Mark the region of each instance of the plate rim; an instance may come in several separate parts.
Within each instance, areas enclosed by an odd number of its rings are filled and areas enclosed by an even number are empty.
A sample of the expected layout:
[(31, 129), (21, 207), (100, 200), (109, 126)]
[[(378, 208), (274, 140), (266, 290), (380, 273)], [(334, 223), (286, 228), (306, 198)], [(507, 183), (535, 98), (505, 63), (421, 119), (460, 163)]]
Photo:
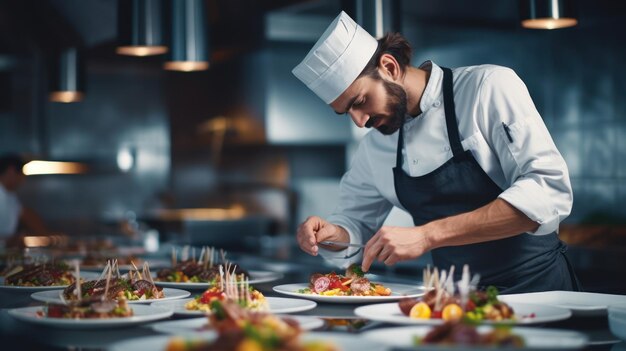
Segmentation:
[[(135, 300), (127, 300), (127, 303), (132, 305), (143, 304), (150, 304), (156, 302), (161, 302), (170, 301), (187, 298), (191, 295), (191, 292), (182, 289), (172, 288), (168, 288), (164, 287), (163, 290), (167, 289), (172, 293), (176, 292), (181, 294), (181, 296), (170, 297), (166, 297), (159, 299)], [(34, 300), (46, 303), (62, 303), (61, 299), (44, 298), (41, 297), (37, 294), (44, 293), (56, 290), (47, 290), (45, 291), (40, 291), (34, 292), (29, 296)], [(64, 289), (58, 289), (59, 291)]]
[[(20, 291), (27, 292), (31, 291), (35, 292), (48, 290), (63, 289), (69, 286), (69, 285), (40, 286), (22, 286), (4, 285), (5, 277), (0, 277), (0, 290), (16, 291)], [(81, 278), (84, 278), (85, 276), (89, 276), (88, 280), (94, 280), (99, 278), (100, 274), (93, 272), (81, 272)]]
[(609, 294), (593, 292), (586, 292), (559, 290), (553, 290), (549, 291), (509, 294), (504, 294), (500, 295), (506, 303), (507, 298), (517, 301), (524, 298), (529, 299), (533, 298), (533, 304), (556, 307), (568, 309), (576, 316), (603, 316), (608, 315), (608, 306), (613, 303), (593, 304), (583, 304), (553, 303), (542, 303), (541, 301), (537, 301), (537, 298), (543, 296), (548, 296), (547, 298), (557, 299), (558, 296), (554, 297), (553, 295), (561, 294), (566, 296), (573, 295), (577, 295), (581, 294), (587, 298), (598, 295), (597, 298), (600, 298), (605, 295), (613, 298), (624, 299), (623, 303), (626, 303), (626, 296), (615, 294)]
[[(43, 308), (43, 306), (30, 306), (10, 309), (6, 312), (15, 319), (23, 322), (65, 329), (88, 329), (104, 327), (105, 328), (113, 328), (131, 325), (146, 323), (170, 317), (174, 313), (170, 310), (141, 304), (132, 306), (133, 310), (137, 309), (142, 310), (141, 315), (134, 315), (130, 317), (126, 317), (107, 319), (68, 319), (44, 317), (40, 317), (24, 314), (27, 313), (35, 313)], [(145, 312), (153, 310), (153, 313), (144, 314)]]
[[(559, 350), (575, 348), (576, 349), (580, 349), (588, 345), (589, 345), (589, 337), (581, 332), (573, 330), (558, 328), (539, 328), (523, 326), (513, 326), (511, 329), (512, 332), (525, 333), (548, 333), (552, 332), (572, 334), (579, 338), (580, 344), (576, 346), (569, 345), (565, 346), (549, 348), (545, 346), (538, 346), (542, 349)], [(395, 331), (424, 329), (427, 332), (437, 326), (433, 325), (406, 325), (398, 327), (389, 327), (367, 330), (359, 334), (360, 335), (371, 340), (377, 340), (380, 344), (382, 340), (388, 340), (385, 338), (381, 338), (381, 335), (376, 335), (388, 331)], [(457, 346), (448, 347), (444, 345), (423, 345), (427, 348), (432, 347), (436, 349), (440, 348), (444, 350), (448, 349), (461, 350), (465, 348)], [(414, 347), (416, 346), (400, 345), (382, 342), (385, 346), (398, 347), (402, 348), (407, 347)], [(495, 325), (480, 325), (479, 328), (483, 329), (488, 328), (493, 328)], [(537, 349), (537, 347), (524, 347), (520, 350), (530, 350)], [(478, 348), (482, 349), (483, 347), (479, 346)]]
[[(291, 283), (289, 284), (283, 284), (275, 286), (272, 288), (274, 292), (303, 299), (314, 300), (312, 301), (331, 303), (369, 303), (373, 302), (396, 301), (406, 297), (419, 297), (425, 294), (425, 288), (422, 286), (415, 287), (416, 290), (420, 290), (421, 292), (416, 294), (383, 296), (335, 296), (313, 295), (299, 293), (291, 290), (287, 291), (285, 287), (289, 286), (293, 286), (295, 291), (295, 286), (308, 287), (308, 283)], [(401, 283), (384, 283), (387, 285), (393, 285), (409, 287), (413, 287), (412, 285)]]
[[(373, 319), (373, 314), (365, 313), (363, 311), (376, 308), (387, 310), (391, 307), (398, 307), (396, 303), (392, 303), (371, 304), (360, 306), (354, 309), (355, 315), (375, 321), (385, 322), (395, 324), (410, 326), (436, 326), (444, 323), (443, 319), (411, 319), (405, 316), (401, 319), (394, 315), (382, 316), (377, 313)], [(564, 320), (571, 318), (572, 314), (570, 310), (564, 308), (552, 306), (547, 306), (535, 304), (519, 303), (511, 303), (512, 309), (516, 309), (515, 305), (519, 307), (524, 306), (528, 308), (544, 308), (546, 307), (557, 310), (562, 314), (554, 317), (530, 318), (519, 321), (505, 321), (501, 322), (495, 321), (486, 321), (480, 322), (480, 325), (503, 325), (524, 326), (536, 324), (546, 323)]]
[[(306, 306), (298, 307), (293, 307), (289, 309), (270, 310), (270, 313), (278, 314), (302, 312), (311, 310), (317, 307), (317, 302), (310, 300), (284, 297), (266, 296), (265, 299), (279, 299), (298, 300), (308, 304)], [(186, 298), (164, 301), (155, 301), (150, 304), (159, 307), (170, 308), (166, 305), (168, 304), (185, 301), (189, 301), (194, 298), (186, 297)], [(172, 308), (175, 314), (191, 316), (200, 316), (206, 314), (202, 311), (192, 311)]]
[[(199, 324), (204, 323), (208, 323), (207, 317), (199, 317), (197, 318), (191, 318), (172, 320), (157, 322), (149, 325), (150, 329), (161, 334), (167, 335), (184, 335), (200, 333), (204, 333), (207, 331), (196, 331), (192, 329), (186, 331), (181, 334), (181, 330), (172, 330), (170, 329), (173, 325), (190, 323), (192, 324), (197, 323)], [(294, 319), (298, 322), (298, 318), (317, 322), (315, 327), (308, 329), (301, 329), (304, 331), (309, 331), (325, 326), (325, 321), (321, 318), (316, 316), (300, 315), (276, 315), (280, 318), (284, 317)], [(215, 331), (209, 329), (210, 333)], [(200, 327), (201, 325), (196, 326)]]
[[(210, 284), (207, 282), (164, 282), (155, 280), (154, 282), (157, 286), (177, 288), (200, 289), (204, 289), (208, 288)], [(252, 276), (253, 272), (262, 273), (271, 273), (272, 277), (253, 279), (249, 280), (249, 284), (253, 285), (256, 284), (261, 284), (275, 281), (284, 278), (284, 273), (264, 270), (250, 270), (248, 271)]]

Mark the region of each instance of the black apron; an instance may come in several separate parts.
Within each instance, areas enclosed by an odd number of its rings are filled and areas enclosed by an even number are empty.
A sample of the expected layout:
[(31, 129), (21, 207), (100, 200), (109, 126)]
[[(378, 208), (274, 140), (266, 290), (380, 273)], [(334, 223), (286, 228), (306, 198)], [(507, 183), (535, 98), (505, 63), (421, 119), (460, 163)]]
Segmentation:
[[(468, 264), (471, 272), (481, 274), (480, 286), (494, 285), (503, 293), (514, 293), (556, 290), (580, 290), (572, 268), (565, 254), (567, 247), (558, 237), (556, 233), (545, 235), (532, 235), (523, 233), (508, 238), (487, 242), (458, 246), (445, 247), (432, 250), (433, 263), (440, 269), (448, 270), (451, 265), (455, 265), (455, 271), (460, 274), (463, 265)], [(442, 67), (444, 72), (443, 89), (446, 124), (453, 157), (431, 173), (416, 177), (408, 176), (402, 168), (403, 126), (399, 131), (396, 166), (393, 170), (394, 176), (395, 192), (400, 202), (411, 215), (415, 225), (419, 226), (434, 220), (474, 210), (495, 200), (502, 191), (482, 169), (469, 150), (464, 151), (460, 139), (454, 105), (452, 83), (452, 70)]]

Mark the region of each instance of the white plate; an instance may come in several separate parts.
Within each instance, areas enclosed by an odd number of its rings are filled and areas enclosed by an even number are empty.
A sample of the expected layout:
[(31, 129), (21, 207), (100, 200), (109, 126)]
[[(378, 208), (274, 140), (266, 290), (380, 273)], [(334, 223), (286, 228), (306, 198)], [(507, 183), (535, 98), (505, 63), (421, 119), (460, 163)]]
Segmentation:
[[(163, 288), (164, 297), (160, 299), (132, 300), (126, 301), (130, 304), (137, 304), (150, 303), (160, 301), (166, 301), (180, 299), (190, 296), (192, 294), (189, 292), (184, 290), (168, 288)], [(48, 290), (46, 291), (42, 291), (31, 294), (31, 298), (35, 300), (43, 302), (50, 303), (62, 304), (63, 302), (59, 296), (63, 290)]]
[(130, 317), (103, 319), (71, 319), (40, 317), (36, 313), (43, 310), (43, 306), (38, 306), (19, 308), (9, 310), (8, 313), (15, 318), (27, 322), (45, 325), (53, 327), (75, 329), (86, 329), (119, 327), (143, 323), (171, 317), (172, 311), (167, 309), (143, 305), (132, 305), (134, 315)]
[[(16, 286), (4, 285), (4, 277), (0, 277), (0, 290), (9, 290), (25, 292), (34, 292), (38, 291), (58, 289), (62, 289), (68, 286), (68, 285), (43, 286)], [(81, 272), (81, 278), (87, 280), (93, 280), (98, 279), (100, 275), (92, 272)]]
[[(549, 306), (514, 303), (510, 303), (519, 319), (515, 321), (484, 321), (483, 324), (513, 324), (518, 325), (543, 323), (562, 320), (569, 318), (572, 314), (569, 310), (562, 308)], [(416, 319), (408, 317), (402, 313), (397, 303), (385, 303), (383, 304), (377, 304), (358, 307), (353, 311), (357, 316), (368, 319), (383, 322), (402, 324), (437, 325), (444, 323), (443, 319)], [(528, 317), (534, 313), (535, 317)]]
[(499, 295), (498, 298), (507, 303), (513, 302), (528, 303), (566, 308), (572, 311), (575, 316), (606, 316), (608, 305), (622, 304), (626, 304), (626, 295), (618, 295), (597, 293), (562, 291), (547, 291), (543, 292), (512, 294), (508, 294)]
[[(360, 334), (365, 339), (374, 340), (385, 344), (389, 346), (406, 348), (440, 350), (460, 350), (481, 349), (492, 350), (495, 348), (489, 346), (477, 347), (458, 346), (448, 345), (423, 345), (413, 346), (414, 337), (424, 337), (434, 326), (410, 326), (406, 327), (385, 328), (366, 331)], [(525, 346), (521, 349), (566, 349), (570, 350), (583, 348), (587, 343), (587, 338), (584, 334), (574, 331), (551, 329), (544, 329), (515, 327), (511, 329), (512, 333), (516, 334), (524, 338)], [(488, 332), (493, 326), (479, 326), (477, 332), (482, 333)]]
[[(151, 324), (151, 327), (154, 331), (166, 334), (171, 334), (185, 336), (191, 336), (204, 333), (211, 329), (208, 319), (205, 317), (203, 318), (197, 318), (160, 322)], [(295, 320), (303, 331), (309, 331), (324, 326), (324, 321), (320, 318), (309, 316), (290, 316), (292, 315), (284, 317)]]
[(383, 283), (384, 286), (390, 288), (393, 293), (389, 296), (329, 296), (300, 293), (297, 290), (308, 288), (310, 284), (303, 283), (299, 284), (286, 284), (273, 287), (273, 291), (283, 294), (312, 300), (320, 302), (341, 303), (365, 303), (372, 302), (395, 301), (400, 299), (405, 296), (412, 297), (418, 297), (424, 295), (424, 288), (422, 287), (412, 285), (391, 283)]
[[(265, 297), (269, 305), (269, 311), (276, 314), (281, 313), (289, 313), (300, 312), (310, 310), (316, 307), (317, 303), (309, 300), (289, 298), (273, 297)], [(151, 305), (160, 307), (169, 308), (173, 310), (175, 314), (186, 315), (204, 315), (205, 311), (193, 311), (185, 309), (185, 304), (194, 298), (187, 298), (189, 299), (184, 299), (169, 301), (161, 301), (153, 302)]]
[[(276, 272), (252, 270), (248, 271), (250, 275), (249, 284), (251, 285), (265, 283), (275, 281), (281, 279), (284, 275), (281, 273)], [(166, 287), (170, 287), (188, 289), (207, 289), (211, 285), (207, 282), (198, 283), (190, 282), (163, 282), (155, 280), (155, 284), (161, 286)]]
[[(355, 335), (324, 332), (312, 332), (301, 335), (302, 341), (327, 341), (336, 345), (338, 349), (343, 350), (376, 351), (384, 351), (389, 349), (381, 344)], [(169, 342), (174, 337), (167, 335), (136, 338), (115, 343), (108, 348), (109, 351), (140, 351), (144, 350), (161, 351), (165, 351)], [(213, 333), (200, 336), (196, 335), (184, 338), (189, 341), (205, 340), (209, 342), (215, 339), (216, 335)]]

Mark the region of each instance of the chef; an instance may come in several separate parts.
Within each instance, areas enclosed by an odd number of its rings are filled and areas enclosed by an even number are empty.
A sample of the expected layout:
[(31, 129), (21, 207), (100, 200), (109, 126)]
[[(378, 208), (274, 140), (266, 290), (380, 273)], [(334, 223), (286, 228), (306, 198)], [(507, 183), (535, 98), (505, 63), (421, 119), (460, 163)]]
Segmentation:
[[(358, 127), (374, 128), (360, 143), (349, 169), (340, 182), (339, 207), (327, 219), (310, 216), (298, 227), (297, 238), (300, 248), (311, 255), (320, 255), (340, 266), (362, 261), (362, 271), (368, 271), (375, 260), (390, 265), (431, 252), (434, 264), (441, 269), (469, 264), (471, 270), (481, 275), (481, 286), (493, 285), (506, 293), (554, 290), (580, 290), (579, 285), (566, 255), (567, 246), (557, 238), (559, 223), (571, 213), (573, 197), (567, 166), (556, 147), (523, 82), (512, 69), (493, 65), (470, 66), (450, 69), (427, 60), (418, 67), (411, 66), (411, 48), (405, 37), (392, 32), (377, 41), (343, 11), (330, 25), (300, 64), (293, 69), (293, 74), (337, 113), (349, 115)], [(397, 227), (381, 225), (394, 205), (411, 214), (415, 227)], [(344, 245), (325, 245), (324, 241), (367, 245), (356, 254), (348, 254)]]

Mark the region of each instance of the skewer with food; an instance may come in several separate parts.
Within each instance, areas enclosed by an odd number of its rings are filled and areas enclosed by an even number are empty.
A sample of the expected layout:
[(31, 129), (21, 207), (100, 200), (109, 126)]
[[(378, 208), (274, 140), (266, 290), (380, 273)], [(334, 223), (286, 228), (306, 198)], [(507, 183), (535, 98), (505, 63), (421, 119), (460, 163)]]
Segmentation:
[[(195, 283), (208, 283), (212, 286), (215, 286), (219, 277), (219, 264), (217, 261), (217, 250), (213, 247), (203, 247), (197, 260), (195, 256), (195, 249), (192, 248), (192, 253), (190, 258), (189, 253), (189, 246), (183, 248), (181, 255), (181, 261), (177, 262), (178, 255), (175, 249), (172, 250), (172, 267), (161, 269), (157, 272), (157, 281), (166, 282), (184, 283), (188, 282)], [(236, 265), (236, 275), (243, 277), (249, 277), (248, 272)], [(220, 249), (221, 264), (226, 264), (226, 253)]]
[(432, 270), (428, 266), (424, 271), (424, 281), (426, 288), (430, 290), (423, 296), (419, 298), (403, 298), (398, 302), (400, 310), (408, 317), (418, 319), (442, 319), (446, 321), (457, 321), (462, 319), (477, 322), (486, 320), (491, 321), (515, 320), (516, 316), (512, 307), (498, 299), (498, 289), (490, 285), (485, 291), (480, 291), (476, 288), (479, 278), (477, 274), (470, 280), (469, 268), (466, 264), (463, 270), (462, 279), (456, 283), (456, 289), (454, 281), (454, 265), (449, 272), (443, 271), (439, 272), (437, 268)]
[(211, 312), (211, 302), (218, 301), (232, 300), (236, 301), (243, 307), (250, 310), (265, 311), (270, 309), (263, 294), (249, 285), (248, 278), (244, 278), (236, 274), (237, 269), (236, 265), (228, 263), (225, 266), (219, 265), (218, 268), (220, 275), (217, 285), (209, 288), (200, 295), (185, 304), (185, 309), (192, 311), (198, 311)]
[[(113, 297), (109, 292), (112, 286), (112, 272), (111, 265), (108, 265), (104, 282), (103, 293), (97, 297), (91, 296), (87, 299), (83, 298), (83, 284), (73, 284), (71, 289), (67, 295), (62, 295), (70, 298), (64, 300), (65, 304), (49, 304), (43, 310), (38, 312), (38, 315), (42, 317), (72, 319), (101, 319), (129, 317), (133, 315), (133, 310), (128, 306), (127, 301), (123, 295)], [(77, 264), (76, 269), (76, 279), (80, 281), (80, 272)]]
[[(113, 300), (124, 299), (122, 300), (138, 301), (150, 299), (159, 299), (164, 297), (163, 288), (155, 286), (147, 261), (144, 263), (142, 272), (136, 267), (124, 275), (120, 274), (116, 261), (109, 261), (102, 275), (108, 274), (112, 276), (106, 280), (100, 279), (85, 282), (81, 284), (80, 289), (82, 293), (80, 299), (91, 301), (96, 301), (103, 298)], [(72, 301), (80, 298), (74, 294), (77, 284), (72, 284), (63, 291), (63, 297), (67, 300)]]
[(391, 289), (386, 287), (382, 284), (374, 283), (364, 276), (360, 266), (354, 264), (347, 268), (345, 275), (338, 274), (334, 272), (326, 274), (316, 273), (310, 276), (309, 287), (300, 290), (298, 293), (328, 296), (387, 296), (391, 295)]

